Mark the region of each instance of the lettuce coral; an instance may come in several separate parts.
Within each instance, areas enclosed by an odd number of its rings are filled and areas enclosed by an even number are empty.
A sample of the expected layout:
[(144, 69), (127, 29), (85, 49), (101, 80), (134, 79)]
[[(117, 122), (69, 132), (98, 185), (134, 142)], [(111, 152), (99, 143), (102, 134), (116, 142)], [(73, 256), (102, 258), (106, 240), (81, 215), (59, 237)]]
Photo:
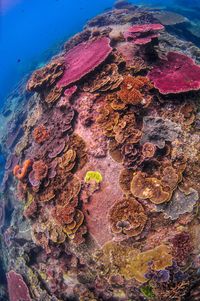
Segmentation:
[(113, 233), (121, 233), (128, 236), (129, 237), (136, 236), (142, 232), (146, 223), (147, 219), (144, 209), (140, 203), (138, 202), (133, 198), (127, 198), (129, 199), (124, 199), (115, 203), (111, 209), (109, 215), (109, 220), (111, 225), (111, 229)]
[(159, 204), (170, 201), (171, 196), (171, 192), (164, 191), (162, 186), (162, 182), (158, 179), (153, 177), (146, 177), (146, 175), (145, 174), (140, 172), (136, 172), (133, 176), (131, 183), (131, 193), (136, 197), (143, 199), (149, 199), (152, 203)]
[(32, 75), (27, 84), (27, 90), (30, 91), (36, 91), (41, 92), (42, 89), (45, 88), (51, 87), (62, 75), (64, 71), (65, 65), (64, 67), (64, 62), (60, 59), (59, 59), (51, 61), (48, 65), (47, 65), (35, 71)]
[(121, 90), (118, 93), (119, 98), (126, 104), (130, 104), (134, 105), (141, 104), (145, 106), (149, 105), (151, 99), (147, 94), (152, 87), (153, 87), (148, 78), (140, 76), (134, 77), (127, 75), (126, 77), (125, 75), (123, 82), (121, 86)]

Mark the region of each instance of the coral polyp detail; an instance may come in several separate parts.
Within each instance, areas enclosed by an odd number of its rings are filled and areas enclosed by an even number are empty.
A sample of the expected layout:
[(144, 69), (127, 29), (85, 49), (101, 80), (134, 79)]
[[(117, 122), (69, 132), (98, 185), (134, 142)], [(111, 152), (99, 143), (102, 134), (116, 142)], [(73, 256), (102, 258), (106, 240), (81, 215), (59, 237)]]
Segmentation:
[[(193, 297), (199, 282), (200, 258), (199, 220), (200, 170), (199, 156), (200, 150), (199, 126), (200, 122), (199, 112), (200, 74), (199, 60), (195, 55), (200, 50), (192, 44), (178, 38), (182, 21), (176, 29), (176, 37), (169, 34), (164, 26), (156, 19), (156, 15), (167, 22), (161, 15), (169, 13), (138, 8), (119, 0), (115, 10), (107, 11), (88, 22), (84, 30), (67, 41), (62, 51), (41, 68), (33, 72), (26, 84), (26, 104), (10, 118), (7, 126), (9, 130), (2, 144), (2, 151), (9, 154), (2, 183), (2, 202), (0, 206), (0, 223), (2, 254), (0, 261), (5, 264), (10, 301), (30, 300), (59, 301), (71, 300), (122, 301), (134, 300), (141, 301), (190, 301), (190, 290)], [(21, 85), (19, 91), (25, 90)]]

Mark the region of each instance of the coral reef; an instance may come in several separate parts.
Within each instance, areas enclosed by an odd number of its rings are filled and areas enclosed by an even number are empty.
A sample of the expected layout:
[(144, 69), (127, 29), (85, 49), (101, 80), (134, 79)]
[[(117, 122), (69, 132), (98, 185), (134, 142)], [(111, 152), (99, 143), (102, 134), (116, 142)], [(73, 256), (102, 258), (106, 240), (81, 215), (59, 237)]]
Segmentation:
[[(199, 132), (200, 126), (199, 103), (200, 83), (199, 50), (193, 43), (182, 40), (183, 29), (187, 20), (174, 13), (162, 10), (148, 10), (120, 0), (115, 5), (115, 9), (107, 11), (89, 20), (82, 31), (69, 39), (61, 51), (45, 65), (23, 81), (8, 99), (8, 105), (3, 108), (1, 119), (6, 128), (0, 130), (2, 141), (1, 152), (6, 158), (4, 177), (1, 184), (0, 223), (0, 266), (5, 272), (5, 277), (0, 278), (0, 300), (2, 292), (4, 300), (17, 301), (64, 301), (69, 300), (92, 301), (148, 301), (180, 301), (199, 300), (200, 243), (199, 232), (199, 222), (200, 166), (199, 162), (200, 144)], [(18, 110), (10, 105), (17, 94), (20, 98)]]
[(161, 61), (159, 66), (154, 67), (148, 74), (149, 79), (153, 81), (154, 87), (158, 89), (160, 93), (164, 94), (177, 93), (186, 92), (200, 89), (200, 67), (189, 57), (181, 53), (175, 52), (169, 52), (167, 55), (167, 60)]
[(29, 293), (28, 288), (21, 275), (17, 273), (13, 270), (12, 270), (7, 273), (8, 286), (9, 298), (10, 301), (18, 301), (22, 300), (27, 301), (31, 301), (31, 298)]

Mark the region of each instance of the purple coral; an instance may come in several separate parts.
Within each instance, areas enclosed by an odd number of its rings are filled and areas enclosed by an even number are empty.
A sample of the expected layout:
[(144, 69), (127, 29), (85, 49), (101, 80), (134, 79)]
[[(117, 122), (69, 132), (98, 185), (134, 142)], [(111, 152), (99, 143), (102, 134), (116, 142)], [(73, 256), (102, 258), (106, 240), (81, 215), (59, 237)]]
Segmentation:
[(13, 270), (12, 270), (7, 273), (8, 290), (9, 294), (9, 300), (12, 301), (31, 301), (30, 293), (29, 292), (28, 288), (21, 275), (17, 273)]
[(149, 72), (148, 76), (151, 81), (153, 81), (154, 85), (159, 91), (160, 93), (165, 94), (186, 92), (200, 89), (200, 66), (195, 64), (194, 60), (184, 54), (176, 52), (169, 52), (167, 56), (167, 60), (161, 60), (158, 66), (156, 66)]
[(65, 62), (66, 68), (62, 77), (58, 82), (57, 85), (58, 88), (66, 87), (66, 86), (79, 80), (84, 76), (93, 70), (98, 66), (105, 60), (112, 50), (109, 44), (109, 40), (106, 36), (95, 40), (93, 40), (79, 44), (70, 50), (65, 56)]

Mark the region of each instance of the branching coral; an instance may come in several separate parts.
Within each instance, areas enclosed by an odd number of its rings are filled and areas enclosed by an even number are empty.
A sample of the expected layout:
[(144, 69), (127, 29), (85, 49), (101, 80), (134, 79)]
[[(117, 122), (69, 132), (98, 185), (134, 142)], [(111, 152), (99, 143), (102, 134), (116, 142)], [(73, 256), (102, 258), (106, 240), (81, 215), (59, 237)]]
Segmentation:
[(143, 118), (143, 129), (142, 127), (143, 135), (141, 141), (142, 144), (149, 142), (159, 147), (159, 148), (163, 148), (165, 145), (165, 141), (173, 141), (178, 137), (181, 132), (181, 130), (180, 126), (176, 123), (169, 121), (171, 120), (161, 118), (159, 117), (147, 116)]
[(171, 243), (173, 244), (172, 251), (172, 255), (179, 265), (180, 264), (188, 260), (193, 248), (192, 246), (192, 242), (190, 234), (186, 232), (181, 232), (173, 237), (171, 241)]
[(136, 236), (141, 233), (144, 228), (145, 225), (147, 220), (147, 217), (141, 204), (138, 202), (133, 198), (127, 198), (129, 199), (124, 199), (118, 202), (116, 202), (110, 211), (109, 218), (111, 225), (111, 229), (113, 233), (121, 233), (126, 235), (129, 237)]

